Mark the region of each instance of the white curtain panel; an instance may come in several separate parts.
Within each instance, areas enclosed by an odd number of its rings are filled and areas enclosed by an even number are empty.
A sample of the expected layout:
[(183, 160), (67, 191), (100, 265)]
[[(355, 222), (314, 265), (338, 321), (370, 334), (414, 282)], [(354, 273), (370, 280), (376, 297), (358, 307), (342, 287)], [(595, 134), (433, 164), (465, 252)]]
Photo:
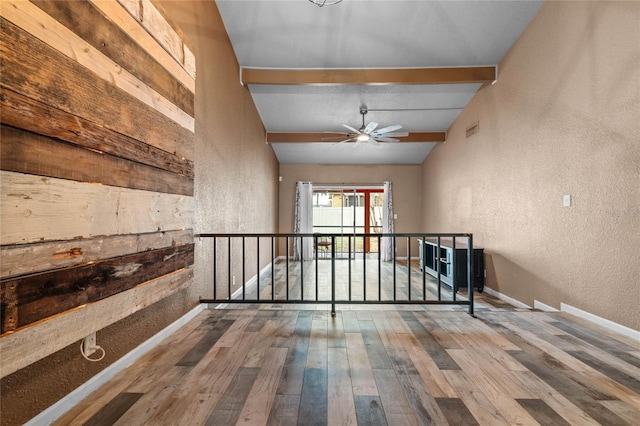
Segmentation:
[[(394, 215), (393, 210), (392, 187), (392, 183), (388, 181), (384, 183), (384, 194), (383, 219), (383, 228), (382, 230), (383, 234), (390, 234), (394, 232)], [(381, 242), (382, 260), (387, 261), (391, 261), (393, 258), (393, 238), (389, 237), (383, 237)]]
[[(297, 182), (296, 191), (296, 200), (294, 222), (294, 234), (311, 234), (313, 231), (313, 191), (311, 182)], [(313, 241), (313, 237), (306, 237), (302, 238), (296, 237), (294, 240), (294, 260), (299, 260), (301, 259), (308, 260), (312, 259)]]

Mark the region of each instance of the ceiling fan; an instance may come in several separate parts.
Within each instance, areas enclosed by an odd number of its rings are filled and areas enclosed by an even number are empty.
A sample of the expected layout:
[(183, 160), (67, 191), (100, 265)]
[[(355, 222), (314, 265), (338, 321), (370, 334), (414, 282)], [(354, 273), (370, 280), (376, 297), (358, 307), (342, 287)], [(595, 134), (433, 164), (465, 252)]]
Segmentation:
[(360, 113), (362, 116), (362, 125), (358, 130), (346, 124), (342, 125), (350, 131), (347, 135), (347, 139), (339, 142), (339, 144), (347, 142), (355, 142), (354, 148), (364, 141), (373, 145), (378, 145), (379, 142), (383, 142), (396, 143), (400, 141), (394, 137), (405, 137), (409, 134), (405, 132), (394, 132), (397, 130), (401, 129), (402, 125), (394, 125), (376, 130), (379, 123), (371, 122), (365, 126), (365, 116), (368, 111), (366, 108), (361, 108)]

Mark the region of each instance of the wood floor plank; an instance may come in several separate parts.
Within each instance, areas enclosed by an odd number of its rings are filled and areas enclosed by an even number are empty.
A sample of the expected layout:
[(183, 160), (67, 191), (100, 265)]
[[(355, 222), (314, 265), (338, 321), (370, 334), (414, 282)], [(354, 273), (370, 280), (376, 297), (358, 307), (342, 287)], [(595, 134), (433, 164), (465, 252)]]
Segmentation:
[(312, 318), (311, 311), (300, 311), (296, 323), (294, 334), (290, 340), (289, 349), (278, 388), (277, 394), (284, 395), (300, 395), (302, 392), (305, 365), (306, 365), (309, 342), (312, 324)]
[(227, 331), (234, 321), (230, 320), (220, 320), (212, 329), (205, 334), (202, 338), (176, 365), (181, 366), (194, 366), (198, 364), (206, 354), (218, 341), (223, 334)]
[[(571, 424), (577, 424), (587, 426), (595, 426), (600, 424), (571, 401), (531, 371), (520, 371), (513, 373), (519, 376), (526, 387)], [(606, 401), (600, 401), (601, 404)]]
[(568, 351), (568, 353), (590, 366), (595, 370), (605, 375), (614, 381), (619, 383), (628, 388), (637, 394), (640, 394), (640, 376), (633, 377), (606, 363), (584, 351)]
[(388, 424), (382, 407), (382, 403), (379, 396), (355, 395), (355, 402), (358, 425), (367, 426), (385, 426)]
[(440, 369), (445, 370), (455, 370), (460, 369), (457, 363), (453, 360), (449, 354), (416, 318), (411, 312), (407, 312), (404, 318), (406, 323), (414, 335), (422, 345), (429, 355)]
[(458, 425), (466, 425), (470, 426), (474, 425), (478, 425), (478, 423), (462, 401), (457, 398), (438, 398), (437, 401), (440, 407), (445, 414), (449, 424)]
[(363, 395), (372, 396), (379, 395), (378, 390), (362, 336), (360, 333), (345, 333), (347, 348), (349, 367), (353, 390), (353, 395)]
[(250, 368), (240, 367), (237, 371), (233, 379), (225, 391), (220, 400), (206, 422), (207, 426), (224, 426), (236, 423), (239, 419), (245, 403), (248, 399), (250, 391), (258, 375), (259, 368)]
[(297, 423), (300, 400), (300, 395), (283, 395), (277, 394), (274, 399), (274, 401), (267, 423), (268, 426), (285, 426), (292, 425)]
[(502, 381), (495, 379), (490, 372), (484, 371), (482, 367), (475, 363), (475, 355), (464, 350), (447, 350), (452, 357), (461, 367), (473, 381), (476, 386), (490, 399), (495, 407), (510, 424), (527, 424), (536, 425), (535, 420), (514, 400), (514, 395), (501, 388)]
[(508, 426), (509, 424), (490, 401), (467, 375), (463, 370), (446, 370), (443, 374), (459, 396), (459, 398), (477, 421), (480, 425), (494, 426), (501, 425)]
[(344, 327), (343, 322), (342, 311), (338, 311), (335, 318), (330, 318), (328, 323), (327, 338), (327, 344), (328, 348), (346, 348), (346, 342), (344, 334)]
[(138, 393), (120, 393), (85, 423), (88, 426), (105, 426), (114, 424), (122, 415), (142, 397), (142, 394)]
[(328, 350), (328, 415), (327, 413), (328, 424), (343, 425), (357, 425), (357, 420), (351, 378), (349, 372), (349, 364), (346, 348), (330, 348)]
[(598, 391), (595, 396), (593, 391), (572, 380), (572, 376), (565, 371), (557, 361), (543, 356), (541, 351), (532, 347), (528, 347), (525, 341), (518, 344), (525, 351), (515, 351), (510, 353), (532, 372), (542, 380), (561, 394), (592, 418), (601, 424), (623, 424), (622, 419), (598, 403), (597, 399), (612, 399)]
[(543, 401), (539, 399), (517, 399), (517, 402), (528, 411), (531, 416), (535, 418), (538, 423), (542, 426), (567, 426), (571, 425)]
[[(504, 309), (483, 311), (476, 320), (461, 310), (421, 311), (383, 307), (358, 306), (358, 310), (339, 310), (335, 320), (329, 314), (329, 308), (298, 311), (266, 304), (203, 312), (184, 328), (185, 334), (176, 333), (65, 415), (57, 424), (80, 425), (92, 418), (121, 393), (144, 394), (112, 424), (116, 425), (145, 424), (196, 426), (210, 424), (288, 425), (293, 424), (478, 424), (490, 426), (512, 424), (639, 425), (640, 411), (634, 366), (606, 351), (559, 329), (555, 333), (539, 321), (557, 322), (557, 316)], [(460, 369), (440, 369), (414, 333), (424, 337), (424, 329)], [(383, 358), (391, 368), (373, 370), (370, 355)], [(335, 347), (331, 340), (344, 334), (345, 347)], [(207, 335), (210, 349), (197, 348)], [(225, 329), (216, 343), (213, 333)], [(201, 357), (200, 361), (182, 361)]]
[(298, 425), (327, 425), (327, 407), (328, 403), (327, 396), (327, 370), (318, 368), (306, 368), (304, 372), (304, 380), (298, 416)]
[(402, 388), (406, 397), (407, 401), (420, 425), (427, 424), (445, 424), (446, 420), (443, 414), (439, 408), (434, 398), (427, 390), (422, 379), (407, 352), (402, 349), (388, 349), (388, 351), (396, 377)]
[(406, 396), (402, 387), (393, 369), (374, 369), (373, 371), (376, 382), (376, 386), (378, 387), (386, 419), (389, 425), (407, 426), (408, 425), (418, 425), (419, 423)]
[(401, 334), (399, 337), (405, 350), (411, 359), (414, 365), (421, 377), (430, 393), (435, 397), (454, 398), (458, 396), (455, 390), (452, 388), (443, 375), (443, 372), (448, 370), (440, 370), (433, 360), (425, 350), (424, 348), (413, 334)]
[(288, 350), (285, 348), (268, 348), (265, 354), (263, 363), (249, 393), (245, 404), (236, 423), (238, 425), (262, 425), (267, 423), (272, 406), (274, 402), (282, 371), (287, 355)]
[(381, 339), (375, 324), (373, 320), (361, 320), (360, 323), (361, 334), (363, 339), (371, 367), (374, 369), (390, 369), (392, 366)]

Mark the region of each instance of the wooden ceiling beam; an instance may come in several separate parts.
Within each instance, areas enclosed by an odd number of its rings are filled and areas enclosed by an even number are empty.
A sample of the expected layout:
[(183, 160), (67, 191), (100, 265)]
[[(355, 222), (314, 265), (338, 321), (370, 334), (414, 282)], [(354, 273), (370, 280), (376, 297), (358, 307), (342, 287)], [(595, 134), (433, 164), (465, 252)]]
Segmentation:
[[(316, 143), (320, 142), (335, 143), (347, 138), (346, 134), (341, 132), (267, 132), (267, 143)], [(410, 132), (408, 136), (404, 137), (395, 137), (402, 142), (444, 142), (446, 139), (446, 132)]]
[(496, 66), (483, 66), (479, 67), (425, 68), (372, 69), (278, 69), (252, 68), (242, 67), (240, 73), (242, 85), (253, 84), (286, 85), (369, 85), (402, 84), (406, 85), (419, 84), (459, 84), (480, 83), (484, 85), (492, 83), (496, 78)]

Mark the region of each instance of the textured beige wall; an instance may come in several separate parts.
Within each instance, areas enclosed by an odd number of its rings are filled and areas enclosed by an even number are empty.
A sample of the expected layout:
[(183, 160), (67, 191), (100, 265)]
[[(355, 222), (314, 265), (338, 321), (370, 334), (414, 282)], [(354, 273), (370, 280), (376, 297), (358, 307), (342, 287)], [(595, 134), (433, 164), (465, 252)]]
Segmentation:
[[(214, 2), (162, 1), (161, 4), (194, 45), (198, 64), (196, 90), (196, 141), (195, 186), (196, 212), (194, 232), (277, 232), (278, 164), (271, 147), (265, 144), (264, 130), (248, 91), (239, 84), (237, 63)], [(6, 425), (22, 424), (42, 411), (197, 305), (199, 296), (209, 294), (211, 251), (207, 242), (196, 241), (196, 256), (195, 260), (196, 286), (173, 295), (97, 333), (98, 342), (106, 351), (105, 360), (91, 364), (80, 357), (78, 342), (1, 380), (1, 424)], [(255, 265), (255, 254), (250, 251), (248, 258)], [(269, 253), (264, 253), (262, 264), (266, 264)]]
[[(295, 197), (295, 187), (297, 181), (309, 181), (319, 185), (354, 185), (358, 184), (367, 185), (381, 185), (385, 181), (391, 181), (393, 185), (392, 193), (394, 206), (394, 212), (398, 215), (394, 225), (396, 233), (420, 232), (422, 220), (420, 212), (421, 207), (420, 166), (416, 165), (324, 165), (302, 164), (280, 164), (280, 173), (282, 180), (280, 187), (279, 210), (279, 233), (293, 233)], [(397, 254), (401, 256), (406, 255), (406, 250), (403, 244), (399, 244)], [(412, 253), (417, 253), (417, 244), (412, 249)]]
[[(498, 83), (480, 91), (451, 127), (447, 142), (433, 150), (422, 166), (424, 230), (431, 232), (454, 230), (474, 232), (475, 243), (485, 247), (487, 254), (488, 286), (529, 305), (537, 300), (557, 308), (564, 303), (635, 329), (640, 329), (640, 120), (640, 2), (547, 2), (500, 64)], [(466, 139), (465, 128), (478, 121), (480, 133)], [(572, 195), (572, 207), (563, 207), (563, 194)]]
[[(239, 83), (239, 67), (215, 3), (211, 1), (161, 1), (164, 7), (194, 45), (198, 67), (196, 83), (196, 104), (195, 197), (196, 201), (194, 233), (277, 233), (278, 185), (278, 163), (272, 148), (265, 143), (265, 132), (249, 91)], [(195, 266), (196, 270), (197, 296), (212, 297), (212, 244), (210, 240), (196, 240)], [(255, 273), (255, 245), (247, 245), (247, 280)], [(261, 266), (265, 265), (271, 253), (261, 250)]]

